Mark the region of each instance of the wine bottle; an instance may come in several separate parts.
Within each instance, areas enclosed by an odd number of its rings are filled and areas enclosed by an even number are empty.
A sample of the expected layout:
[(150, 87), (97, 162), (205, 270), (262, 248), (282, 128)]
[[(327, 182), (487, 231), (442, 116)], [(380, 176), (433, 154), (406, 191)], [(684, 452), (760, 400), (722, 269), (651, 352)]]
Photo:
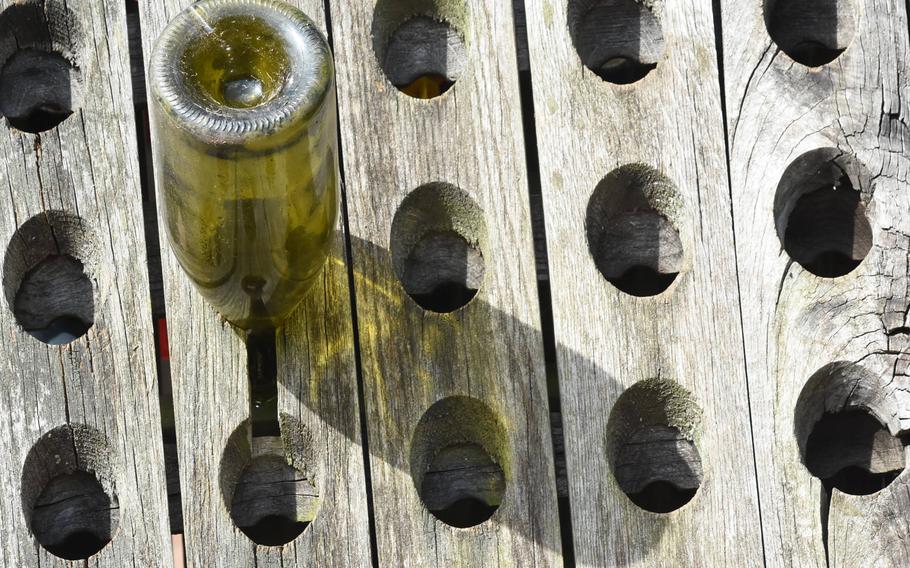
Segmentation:
[(149, 71), (150, 99), (159, 193), (166, 232), (175, 257), (205, 298), (230, 322), (246, 330), (279, 327), (318, 278), (330, 250), (338, 209), (337, 121), (332, 56), (326, 40), (308, 17), (289, 5), (273, 0), (202, 0), (178, 15), (165, 29), (154, 48)]

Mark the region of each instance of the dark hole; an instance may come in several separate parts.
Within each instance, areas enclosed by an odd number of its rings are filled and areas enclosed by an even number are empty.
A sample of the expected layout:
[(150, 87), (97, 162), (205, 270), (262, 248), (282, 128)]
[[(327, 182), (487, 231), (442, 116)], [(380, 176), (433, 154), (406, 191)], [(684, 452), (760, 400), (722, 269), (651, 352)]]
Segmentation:
[(32, 336), (45, 343), (52, 345), (62, 345), (67, 344), (84, 335), (91, 326), (87, 324), (77, 317), (68, 315), (56, 318), (45, 328), (25, 330)]
[(30, 528), (41, 545), (54, 555), (69, 560), (86, 559), (98, 552), (110, 542), (117, 506), (106, 493), (98, 480), (93, 474), (81, 470), (52, 478), (42, 491), (34, 505)]
[(44, 548), (56, 556), (69, 560), (75, 560), (86, 559), (92, 556), (101, 550), (108, 544), (109, 540), (102, 539), (90, 531), (79, 531), (66, 536), (59, 544), (51, 545)]
[(641, 508), (654, 513), (668, 513), (680, 508), (691, 500), (696, 493), (698, 489), (681, 489), (666, 481), (655, 481), (644, 488), (641, 492), (627, 494), (631, 501)]
[(254, 457), (243, 471), (234, 488), (230, 503), (230, 514), (235, 525), (258, 545), (277, 546), (286, 544), (297, 538), (314, 518), (318, 497), (315, 486), (308, 476), (288, 463), (281, 439), (277, 437), (271, 440), (253, 439), (254, 448), (260, 443), (267, 453)]
[(770, 10), (768, 17), (768, 30), (777, 45), (795, 61), (809, 67), (818, 67), (832, 62), (843, 52), (855, 34), (856, 16), (853, 0), (765, 0)]
[(55, 128), (73, 113), (68, 110), (56, 106), (51, 103), (46, 103), (32, 109), (29, 113), (24, 116), (19, 117), (7, 116), (8, 120), (11, 126), (21, 131), (31, 133), (40, 133)]
[(479, 444), (465, 443), (451, 445), (439, 451), (430, 464), (421, 485), (421, 498), (429, 510), (441, 521), (458, 528), (467, 528), (487, 521), (499, 507), (505, 487), (505, 478), (503, 470)]
[(784, 239), (784, 245), (789, 255), (809, 271), (818, 276), (832, 278), (846, 275), (858, 267), (871, 248), (872, 233), (859, 192), (854, 190), (849, 178), (845, 175), (834, 184), (822, 186), (806, 193), (798, 199), (788, 219)]
[(642, 79), (649, 73), (657, 67), (657, 63), (646, 64), (629, 57), (617, 56), (608, 60), (598, 68), (592, 69), (596, 74), (603, 79), (609, 82), (617, 84), (629, 84), (634, 83)]
[(71, 75), (74, 71), (73, 65), (59, 53), (42, 51), (33, 49), (22, 49), (11, 56), (0, 73), (0, 111), (14, 128), (31, 133), (38, 133), (54, 128), (72, 114)]
[(832, 487), (836, 487), (842, 492), (854, 495), (866, 495), (878, 492), (888, 486), (901, 472), (897, 471), (878, 473), (872, 473), (862, 468), (854, 466), (850, 466), (843, 469), (830, 478), (824, 480), (826, 489), (830, 492)]
[(806, 40), (797, 44), (790, 48), (788, 54), (793, 59), (809, 67), (818, 67), (829, 63), (833, 61), (846, 50), (838, 48), (834, 48), (819, 42), (810, 40)]
[(575, 0), (569, 2), (567, 14), (573, 43), (584, 65), (604, 80), (616, 84), (631, 84), (640, 80), (657, 67), (657, 61), (664, 49), (664, 40), (659, 21), (653, 12), (642, 2), (635, 0), (597, 0), (593, 1)]
[(682, 264), (683, 254), (682, 244), (677, 230), (664, 216), (652, 210), (647, 203), (639, 204), (633, 209), (616, 213), (603, 210), (605, 203), (610, 203), (604, 193), (596, 191), (588, 207), (587, 228), (590, 251), (601, 274), (612, 284), (624, 293), (638, 297), (654, 296), (665, 292), (676, 279)]
[(699, 488), (703, 475), (701, 459), (695, 444), (684, 436), (678, 428), (661, 425), (644, 426), (630, 434), (613, 461), (614, 474), (618, 484), (634, 504), (650, 512), (665, 513), (679, 509), (693, 498)]
[(439, 96), (449, 90), (455, 83), (444, 76), (437, 74), (427, 74), (419, 77), (410, 83), (402, 85), (396, 85), (397, 88), (409, 96), (421, 99), (430, 99)]
[(679, 273), (661, 273), (650, 267), (644, 266), (632, 266), (621, 277), (617, 278), (609, 279), (612, 284), (622, 291), (628, 294), (639, 297), (645, 297), (657, 295), (667, 290), (677, 277)]
[(464, 57), (464, 42), (459, 33), (447, 22), (434, 17), (419, 15), (406, 20), (395, 30), (384, 49), (382, 64), (383, 69), (389, 79), (399, 90), (412, 97), (423, 99), (431, 99), (448, 91), (454, 84), (460, 73)]
[(90, 279), (85, 273), (83, 263), (68, 255), (50, 255), (25, 274), (15, 296), (14, 311), (17, 321), (25, 331), (40, 341), (54, 345), (63, 345), (83, 336), (93, 325), (94, 308), (93, 285)]
[(483, 259), (478, 249), (472, 246), (459, 234), (453, 231), (445, 231), (426, 235), (416, 245), (405, 261), (403, 281), (406, 291), (422, 308), (439, 313), (449, 313), (463, 307), (475, 297), (478, 291), (477, 286), (484, 272)]
[(861, 261), (854, 259), (840, 251), (822, 251), (817, 254), (814, 259), (802, 265), (812, 273), (822, 277), (833, 278), (845, 275), (852, 271), (859, 266)]
[(486, 521), (493, 515), (498, 508), (496, 505), (489, 505), (477, 499), (469, 498), (465, 498), (456, 501), (446, 508), (432, 511), (435, 516), (446, 524), (458, 528), (466, 528), (474, 526)]
[(865, 495), (879, 491), (888, 485), (904, 470), (904, 447), (900, 440), (892, 436), (876, 418), (862, 409), (851, 409), (837, 413), (826, 413), (815, 425), (807, 440), (805, 455), (805, 463), (810, 472), (824, 482), (827, 488), (835, 487), (846, 494)]
[(416, 293), (411, 296), (422, 308), (439, 313), (448, 313), (454, 311), (467, 304), (476, 294), (478, 290), (467, 287), (463, 283), (450, 281), (440, 283), (434, 287), (427, 293)]
[(268, 546), (280, 546), (288, 543), (294, 540), (305, 530), (309, 523), (296, 521), (280, 515), (270, 515), (262, 518), (259, 522), (254, 525), (246, 527), (239, 527), (242, 532), (259, 545)]

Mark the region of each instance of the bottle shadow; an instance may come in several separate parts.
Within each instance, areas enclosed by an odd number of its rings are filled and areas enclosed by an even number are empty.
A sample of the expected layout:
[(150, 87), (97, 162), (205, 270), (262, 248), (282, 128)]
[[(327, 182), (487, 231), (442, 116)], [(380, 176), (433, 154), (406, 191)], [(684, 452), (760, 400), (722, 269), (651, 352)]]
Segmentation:
[[(519, 289), (491, 290), (499, 283), (487, 279), (476, 296), (464, 307), (445, 315), (428, 311), (410, 297), (395, 273), (391, 252), (377, 244), (351, 237), (352, 283), (339, 234), (334, 254), (328, 261), (321, 298), (319, 287), (300, 305), (278, 337), (281, 434), (296, 439), (320, 436), (315, 431), (301, 435), (298, 423), (288, 415), (303, 409), (317, 417), (318, 426), (309, 421), (309, 429), (329, 428), (363, 450), (367, 465), (375, 527), (380, 550), (385, 542), (406, 549), (412, 538), (403, 527), (435, 532), (435, 518), (451, 526), (507, 527), (514, 540), (527, 540), (551, 554), (561, 550), (550, 410), (558, 401), (548, 401), (543, 338), (539, 322), (536, 295), (522, 298)], [(626, 507), (629, 514), (653, 517), (638, 524), (643, 548), (625, 558), (613, 554), (621, 566), (640, 561), (659, 545), (667, 525), (666, 519), (638, 508), (621, 490), (611, 472), (573, 472), (570, 464), (568, 475), (603, 475), (598, 501), (608, 506)], [(648, 479), (656, 499), (675, 499), (690, 488), (674, 488), (673, 473)], [(597, 363), (558, 344), (556, 353), (564, 369), (590, 369)], [(354, 371), (331, 361), (353, 360), (352, 319), (358, 340), (358, 381), (330, 376), (339, 369)], [(608, 453), (605, 429), (586, 438), (601, 442), (585, 451)], [(407, 516), (416, 518), (411, 524), (399, 522), (402, 504), (421, 506), (424, 514), (413, 511)], [(688, 469), (683, 445), (679, 453), (670, 452), (668, 460)], [(623, 387), (610, 377), (600, 388), (619, 394)], [(349, 314), (349, 284), (354, 289), (354, 318)], [(397, 500), (395, 509), (380, 501), (385, 497)], [(600, 535), (604, 544), (617, 539), (617, 535)], [(596, 377), (611, 376), (597, 368)], [(605, 417), (612, 409), (602, 408)]]

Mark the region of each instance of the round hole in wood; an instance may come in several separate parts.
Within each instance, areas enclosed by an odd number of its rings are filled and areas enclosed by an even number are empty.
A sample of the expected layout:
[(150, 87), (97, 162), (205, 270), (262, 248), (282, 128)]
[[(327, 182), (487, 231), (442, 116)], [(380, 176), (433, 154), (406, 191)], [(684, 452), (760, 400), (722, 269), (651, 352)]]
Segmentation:
[(374, 51), (381, 68), (390, 82), (404, 93), (412, 97), (423, 99), (435, 98), (449, 90), (462, 74), (466, 64), (465, 34), (467, 22), (467, 8), (463, 1), (456, 0), (441, 2), (437, 0), (379, 0), (375, 8), (372, 30)]
[(865, 495), (877, 492), (888, 486), (905, 469), (905, 456), (904, 443), (890, 431), (882, 418), (899, 416), (899, 412), (892, 398), (886, 395), (883, 381), (863, 367), (848, 362), (837, 362), (825, 366), (810, 377), (800, 394), (794, 412), (795, 433), (802, 461), (811, 474), (822, 481), (828, 492), (833, 488), (852, 495)]
[(616, 84), (630, 84), (639, 81), (655, 69), (664, 51), (665, 45), (659, 17), (660, 3), (653, 0), (570, 0), (567, 13), (569, 29), (574, 46), (584, 65), (604, 80)]
[(412, 479), (422, 502), (437, 519), (453, 527), (466, 528), (480, 524), (491, 518), (501, 504), (510, 474), (508, 440), (505, 429), (494, 411), (480, 400), (465, 396), (453, 396), (438, 401), (431, 406), (420, 419), (412, 437), (410, 457)]
[(255, 543), (262, 546), (281, 546), (296, 540), (316, 517), (321, 502), (315, 482), (316, 476), (312, 468), (315, 462), (313, 440), (307, 429), (298, 420), (282, 414), (280, 420), (282, 436), (251, 437), (250, 422), (244, 422), (230, 437), (222, 458), (220, 469), (220, 482), (224, 503), (236, 527)]
[(25, 132), (38, 133), (55, 128), (77, 109), (81, 101), (81, 73), (78, 60), (81, 49), (81, 29), (73, 13), (60, 0), (34, 1), (12, 4), (0, 14), (0, 114), (6, 117), (12, 127)]
[(660, 172), (645, 164), (632, 164), (620, 167), (609, 174), (597, 185), (588, 203), (586, 218), (586, 230), (589, 250), (597, 268), (605, 278), (621, 291), (637, 297), (655, 296), (666, 291), (684, 268), (684, 252), (682, 242), (674, 222), (680, 215), (682, 208), (681, 198), (674, 184)]
[(856, 34), (858, 16), (855, 0), (765, 0), (764, 8), (765, 20), (769, 35), (780, 48), (796, 62), (809, 67), (818, 67), (832, 62), (846, 50)]
[(26, 524), (40, 545), (54, 555), (67, 560), (87, 559), (102, 550), (111, 541), (119, 523), (119, 508), (112, 471), (110, 447), (104, 435), (90, 427), (82, 425), (67, 425), (53, 429), (38, 440), (29, 451), (22, 469), (22, 505)]
[(484, 252), (486, 241), (486, 229), (482, 210), (466, 192), (452, 185), (444, 183), (431, 183), (415, 189), (403, 200), (393, 220), (390, 239), (393, 267), (405, 290), (414, 301), (426, 310), (438, 313), (448, 313), (462, 308), (475, 297), (483, 281), (485, 271)]
[(614, 404), (607, 424), (607, 452), (613, 475), (620, 488), (634, 504), (645, 510), (656, 513), (667, 513), (683, 507), (695, 496), (703, 479), (702, 461), (696, 443), (702, 417), (701, 412), (690, 393), (676, 383), (668, 380), (651, 379), (637, 383), (625, 391)]
[(12, 237), (4, 257), (3, 284), (7, 305), (11, 307), (17, 322), (26, 332), (43, 342), (54, 345), (67, 344), (84, 335), (94, 324), (94, 291), (93, 276), (96, 251), (95, 240), (83, 221), (79, 217), (60, 211), (49, 211), (37, 215), (25, 222)]
[(775, 219), (778, 235), (788, 255), (808, 271), (820, 277), (831, 278), (844, 276), (857, 268), (873, 247), (872, 229), (866, 214), (866, 205), (871, 198), (870, 175), (866, 168), (853, 157), (833, 148), (823, 148), (803, 154), (786, 169), (778, 186), (775, 201)]

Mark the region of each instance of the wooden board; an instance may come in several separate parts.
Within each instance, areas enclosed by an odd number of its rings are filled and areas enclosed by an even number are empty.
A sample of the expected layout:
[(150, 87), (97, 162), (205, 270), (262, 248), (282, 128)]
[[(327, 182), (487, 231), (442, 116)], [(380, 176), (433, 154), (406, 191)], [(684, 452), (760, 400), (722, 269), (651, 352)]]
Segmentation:
[[(712, 6), (711, 1), (653, 2), (530, 0), (526, 2), (536, 124), (544, 202), (575, 555), (579, 566), (761, 566), (762, 552), (741, 333)], [(690, 502), (671, 512), (659, 513), (667, 501), (645, 502), (660, 487), (655, 481), (677, 484), (674, 496), (698, 486)], [(629, 267), (637, 267), (644, 279), (629, 278)]]
[[(166, 236), (162, 231), (161, 244), (168, 318), (187, 566), (368, 566), (370, 553), (363, 459), (360, 437), (349, 290), (342, 235), (340, 231), (323, 277), (278, 335), (278, 407), (280, 412), (282, 438), (252, 438), (249, 425), (250, 395), (246, 346), (240, 334), (224, 322), (191, 285), (170, 251)], [(299, 515), (300, 520), (315, 518), (300, 536), (285, 546), (258, 546), (236, 528), (228, 510), (242, 481), (245, 499), (239, 514), (257, 519), (270, 514)], [(190, 4), (190, 0), (144, 2), (141, 16), (144, 52), (147, 62), (154, 42), (169, 20)], [(304, 1), (294, 3), (324, 28), (322, 2)], [(243, 479), (245, 468), (255, 456), (272, 456), (251, 478)], [(283, 466), (267, 469), (275, 459), (282, 464), (289, 462), (304, 476), (296, 478), (293, 469)], [(268, 491), (268, 484), (282, 488), (275, 492)]]
[[(170, 542), (148, 279), (131, 89), (125, 5), (116, 1), (72, 3), (53, 1), (36, 3), (1, 1), (0, 6), (0, 94), (2, 166), (0, 170), (0, 241), (3, 247), (3, 306), (0, 310), (2, 391), (0, 411), (6, 423), (0, 431), (0, 485), (4, 494), (0, 504), (0, 564), (7, 566), (71, 566), (42, 545), (70, 558), (83, 558), (113, 536), (109, 544), (79, 565), (109, 567), (170, 565)], [(86, 334), (65, 345), (46, 344), (34, 336), (38, 330), (63, 324), (71, 329), (76, 320), (91, 325)]]
[[(763, 14), (761, 1), (721, 2), (732, 189), (747, 358), (765, 546), (769, 566), (902, 566), (910, 562), (907, 519), (910, 512), (906, 471), (879, 493), (853, 496), (835, 488), (830, 502), (820, 480), (811, 474), (802, 456), (806, 435), (823, 413), (864, 406), (893, 434), (905, 433), (910, 415), (904, 353), (907, 347), (908, 261), (910, 222), (906, 189), (908, 132), (908, 26), (905, 2), (876, 0), (806, 3), (790, 2), (800, 11)], [(812, 52), (800, 52), (800, 43), (846, 50), (829, 64), (810, 68)], [(825, 252), (838, 251), (857, 267), (851, 271), (818, 265), (812, 259)], [(799, 203), (820, 189), (852, 199), (851, 208), (836, 200)], [(849, 456), (843, 437), (830, 440), (832, 455)], [(803, 228), (830, 227), (814, 235), (788, 231)], [(856, 203), (864, 205), (860, 211), (869, 224), (856, 221)], [(860, 467), (872, 466), (868, 453)], [(827, 225), (818, 215), (833, 218)]]
[[(337, 68), (343, 151), (366, 406), (378, 556), (380, 566), (554, 566), (560, 563), (560, 543), (529, 211), (511, 2), (330, 2)], [(491, 507), (501, 496), (501, 504), (490, 519), (467, 528), (456, 528), (427, 509), (458, 496), (471, 496)], [(427, 73), (458, 80), (443, 95), (427, 100), (410, 97), (390, 82), (392, 76), (404, 86)], [(459, 295), (480, 287), (474, 300), (459, 309), (434, 304), (447, 288)], [(440, 488), (456, 489), (448, 498), (438, 499)], [(405, 286), (426, 306), (427, 310), (405, 291)], [(489, 460), (478, 469), (478, 455)]]

